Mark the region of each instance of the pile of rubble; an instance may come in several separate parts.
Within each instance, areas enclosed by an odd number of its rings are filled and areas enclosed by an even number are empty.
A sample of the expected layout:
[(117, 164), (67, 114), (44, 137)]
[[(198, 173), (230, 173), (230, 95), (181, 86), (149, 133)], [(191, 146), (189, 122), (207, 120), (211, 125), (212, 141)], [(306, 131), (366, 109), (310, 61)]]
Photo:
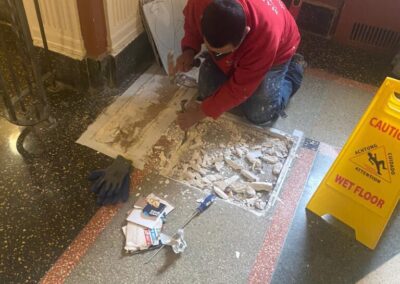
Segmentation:
[[(289, 139), (285, 138), (272, 137), (254, 130), (241, 127), (231, 121), (221, 119), (217, 121), (206, 121), (200, 124), (190, 132), (187, 142), (179, 147), (177, 152), (173, 153), (179, 157), (173, 157), (166, 151), (160, 151), (160, 168), (172, 168), (168, 176), (206, 191), (213, 191), (221, 198), (241, 205), (251, 209), (263, 210), (266, 206), (270, 195), (276, 184), (278, 178), (293, 142)], [(179, 144), (181, 136), (175, 126), (167, 135), (167, 139)], [(172, 161), (176, 160), (175, 165)]]

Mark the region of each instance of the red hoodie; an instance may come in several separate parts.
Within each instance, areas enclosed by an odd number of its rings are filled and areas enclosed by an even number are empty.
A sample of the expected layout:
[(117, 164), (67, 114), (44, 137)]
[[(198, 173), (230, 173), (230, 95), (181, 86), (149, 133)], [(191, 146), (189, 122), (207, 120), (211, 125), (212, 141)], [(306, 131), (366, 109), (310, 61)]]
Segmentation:
[[(212, 96), (204, 100), (202, 104), (202, 109), (205, 114), (216, 119), (224, 112), (240, 104), (249, 98), (257, 88), (265, 76), (268, 70), (273, 66), (285, 63), (293, 56), (300, 42), (300, 35), (295, 21), (281, 0), (236, 0), (242, 5), (246, 16), (246, 24), (251, 28), (241, 45), (234, 52), (222, 59), (214, 61), (229, 78)], [(185, 34), (182, 40), (182, 50), (190, 48), (199, 53), (203, 39), (201, 28), (201, 18), (204, 10), (212, 0), (189, 0), (184, 10), (185, 22), (184, 26)]]

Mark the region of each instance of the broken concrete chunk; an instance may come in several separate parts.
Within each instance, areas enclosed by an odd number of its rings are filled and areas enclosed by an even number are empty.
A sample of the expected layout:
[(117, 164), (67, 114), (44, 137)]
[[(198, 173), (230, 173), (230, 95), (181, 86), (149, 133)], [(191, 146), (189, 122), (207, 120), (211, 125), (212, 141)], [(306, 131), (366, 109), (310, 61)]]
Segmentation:
[(274, 144), (272, 145), (277, 145), (277, 144), (281, 143), (281, 140), (278, 138), (272, 138), (270, 141)]
[(224, 190), (233, 183), (240, 179), (238, 175), (233, 175), (235, 176), (231, 176), (231, 177), (224, 180), (218, 181), (214, 183), (214, 184), (222, 190)]
[(201, 174), (200, 175), (204, 177), (204, 176), (208, 175), (207, 174), (206, 170), (202, 168), (202, 167), (197, 164), (193, 164), (195, 165), (191, 165), (191, 168), (197, 172)]
[(206, 170), (202, 169), (204, 168), (198, 167), (197, 171), (202, 175), (200, 176), (204, 176), (203, 177), (207, 175), (207, 174)]
[(247, 185), (241, 182), (235, 182), (233, 183), (229, 186), (232, 190), (234, 193), (239, 194), (244, 193), (246, 191), (247, 187)]
[(252, 170), (256, 169), (261, 168), (262, 163), (261, 162), (259, 159), (255, 158), (254, 157), (251, 153), (247, 153), (249, 154), (246, 154), (246, 158), (248, 162), (252, 165)]
[(224, 191), (228, 196), (232, 196), (232, 188), (230, 187), (228, 187), (224, 189)]
[(252, 165), (252, 169), (253, 171), (257, 170), (259, 172), (261, 171), (262, 165), (261, 161), (257, 159)]
[(207, 175), (206, 178), (211, 182), (213, 182), (217, 180), (215, 176), (216, 175)]
[(257, 176), (250, 172), (246, 170), (242, 169), (240, 173), (248, 180), (252, 182), (258, 181), (260, 179)]
[(213, 186), (213, 189), (217, 196), (219, 196), (221, 198), (226, 200), (227, 198), (228, 200), (228, 195), (222, 190), (218, 187), (217, 186)]
[(234, 154), (240, 158), (243, 157), (244, 153), (243, 150), (242, 150), (239, 148), (235, 148), (234, 153)]
[(272, 171), (274, 175), (279, 175), (282, 169), (283, 165), (280, 161), (279, 163), (276, 163), (273, 168)]
[(269, 140), (269, 141), (264, 142), (262, 145), (263, 148), (271, 148), (273, 145), (272, 141)]
[(259, 150), (255, 150), (250, 152), (249, 151), (246, 155), (246, 157), (248, 156), (254, 159), (256, 159), (262, 156), (263, 155), (261, 151)]
[(242, 166), (238, 163), (234, 161), (229, 158), (225, 157), (225, 161), (232, 169), (237, 170), (241, 170), (242, 168)]
[(203, 183), (207, 185), (211, 184), (212, 183), (207, 177), (203, 177), (202, 180)]
[(275, 142), (273, 147), (275, 152), (276, 152), (276, 156), (283, 158), (287, 157), (288, 153), (288, 148), (285, 142), (283, 141), (279, 141)]
[(220, 154), (216, 155), (212, 155), (210, 159), (209, 165), (214, 165), (215, 163), (219, 163), (224, 161), (224, 156), (223, 158), (222, 152), (220, 156)]
[(194, 180), (195, 176), (195, 174), (193, 172), (189, 171), (184, 171), (182, 174), (183, 179), (189, 181)]
[(251, 198), (256, 196), (256, 192), (253, 188), (249, 187), (247, 187), (246, 191), (246, 195), (250, 198)]
[(278, 158), (286, 158), (284, 157), (288, 156), (280, 151), (276, 151), (276, 153), (275, 153)]
[(256, 199), (254, 206), (255, 208), (260, 210), (264, 210), (266, 206), (266, 202), (265, 202), (260, 199), (258, 199), (257, 201)]
[(214, 163), (214, 167), (218, 172), (221, 171), (222, 167), (223, 169), (224, 163), (219, 161)]
[(224, 178), (223, 176), (219, 174), (215, 174), (216, 180), (220, 180)]
[(237, 203), (241, 203), (244, 201), (237, 195), (233, 195), (233, 197), (232, 197), (234, 201), (239, 202)]
[(248, 184), (254, 189), (254, 190), (258, 192), (259, 191), (271, 191), (273, 187), (272, 183), (268, 182), (252, 182)]
[(254, 207), (255, 203), (258, 198), (256, 197), (251, 197), (253, 198), (249, 198), (244, 201), (246, 205), (250, 207)]
[(248, 153), (247, 155), (246, 153), (246, 158), (249, 163), (253, 165), (258, 163), (262, 163), (259, 160), (252, 155), (250, 154), (252, 153)]
[(256, 145), (251, 148), (254, 150), (258, 150), (262, 149), (262, 145)]
[(267, 150), (266, 153), (267, 154), (273, 156), (277, 155), (276, 154), (276, 151), (272, 148), (271, 148)]
[(279, 160), (276, 156), (272, 156), (268, 154), (267, 154), (263, 156), (262, 155), (261, 159), (266, 162), (270, 164), (274, 164), (278, 162)]
[(223, 162), (224, 161), (224, 157), (223, 153), (219, 153), (215, 159), (214, 162)]
[(211, 160), (209, 156), (207, 155), (209, 154), (205, 154), (203, 157), (202, 164), (201, 162), (202, 167), (207, 167), (211, 164)]
[(223, 179), (223, 177), (221, 175), (217, 174), (213, 175), (209, 175), (205, 176), (212, 182), (216, 182), (215, 181)]
[(245, 202), (246, 206), (250, 207), (254, 207), (255, 201), (254, 199), (249, 199), (245, 200)]
[(288, 148), (285, 142), (283, 141), (276, 141), (278, 142), (274, 143), (274, 148), (284, 153), (287, 153), (288, 152)]

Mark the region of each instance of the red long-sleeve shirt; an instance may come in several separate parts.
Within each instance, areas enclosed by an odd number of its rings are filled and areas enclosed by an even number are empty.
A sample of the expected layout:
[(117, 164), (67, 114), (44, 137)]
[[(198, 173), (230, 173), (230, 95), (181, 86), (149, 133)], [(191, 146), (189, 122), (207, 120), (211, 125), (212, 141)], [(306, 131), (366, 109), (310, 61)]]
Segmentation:
[[(216, 119), (224, 112), (242, 103), (253, 94), (271, 67), (284, 63), (292, 57), (300, 43), (300, 35), (295, 21), (281, 0), (235, 0), (242, 5), (246, 18), (246, 24), (251, 28), (241, 45), (235, 51), (222, 59), (214, 61), (229, 78), (213, 95), (203, 101), (202, 109), (205, 114)], [(203, 39), (201, 31), (201, 17), (205, 9), (212, 0), (189, 0), (184, 10), (185, 22), (184, 26), (185, 34), (182, 40), (182, 49), (190, 48), (199, 53)]]

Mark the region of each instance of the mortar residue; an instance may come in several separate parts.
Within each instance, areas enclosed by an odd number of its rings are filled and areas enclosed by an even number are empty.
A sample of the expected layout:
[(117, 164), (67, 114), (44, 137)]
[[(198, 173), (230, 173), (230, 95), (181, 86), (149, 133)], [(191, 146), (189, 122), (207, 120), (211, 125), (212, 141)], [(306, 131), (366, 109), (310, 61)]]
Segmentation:
[(174, 122), (153, 149), (152, 159), (154, 166), (163, 175), (208, 192), (214, 192), (221, 198), (246, 208), (257, 211), (265, 209), (271, 194), (276, 184), (281, 169), (293, 144), (291, 138), (281, 137), (273, 137), (257, 130), (223, 117), (217, 120), (206, 119), (189, 130), (187, 141), (181, 145), (184, 133)]

